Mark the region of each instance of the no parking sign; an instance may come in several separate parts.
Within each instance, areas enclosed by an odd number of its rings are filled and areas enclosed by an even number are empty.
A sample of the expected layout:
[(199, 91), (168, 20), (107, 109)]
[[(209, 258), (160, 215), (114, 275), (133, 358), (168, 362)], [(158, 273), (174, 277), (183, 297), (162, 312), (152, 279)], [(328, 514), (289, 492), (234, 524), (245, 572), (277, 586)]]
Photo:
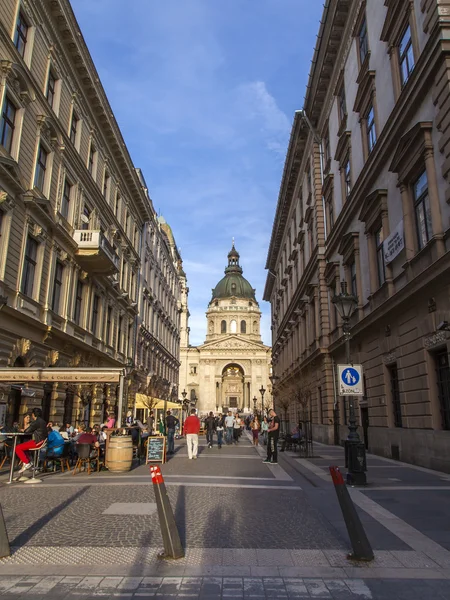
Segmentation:
[(364, 390), (362, 369), (362, 365), (338, 365), (339, 396), (364, 396)]

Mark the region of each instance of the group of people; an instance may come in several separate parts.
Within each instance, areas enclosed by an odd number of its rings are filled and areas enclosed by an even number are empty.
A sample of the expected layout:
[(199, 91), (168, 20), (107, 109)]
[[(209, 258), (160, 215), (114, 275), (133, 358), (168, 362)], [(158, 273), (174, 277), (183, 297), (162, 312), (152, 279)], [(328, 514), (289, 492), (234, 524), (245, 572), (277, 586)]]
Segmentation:
[[(234, 415), (230, 410), (226, 416), (221, 414), (215, 416), (212, 410), (204, 421), (204, 426), (208, 448), (212, 448), (215, 434), (217, 435), (217, 444), (219, 449), (222, 449), (224, 432), (226, 436), (225, 441), (229, 445), (238, 443), (244, 426), (244, 422), (237, 411)], [(258, 415), (254, 415), (249, 424), (252, 432), (253, 444), (258, 445), (260, 431), (266, 436), (267, 442), (267, 457), (264, 462), (273, 464), (277, 464), (277, 452), (280, 429), (280, 421), (274, 409), (269, 411), (269, 416), (264, 418), (263, 422), (260, 425)], [(191, 409), (191, 413), (184, 423), (184, 434), (186, 438), (188, 455), (188, 459), (196, 459), (198, 455), (198, 438), (202, 424), (196, 413), (196, 409)]]

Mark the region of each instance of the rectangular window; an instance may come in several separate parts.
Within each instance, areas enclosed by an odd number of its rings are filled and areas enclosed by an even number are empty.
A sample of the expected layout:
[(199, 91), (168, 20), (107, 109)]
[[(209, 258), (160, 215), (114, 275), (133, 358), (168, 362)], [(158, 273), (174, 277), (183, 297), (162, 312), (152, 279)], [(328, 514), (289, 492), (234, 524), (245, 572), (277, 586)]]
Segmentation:
[(53, 287), (52, 304), (52, 310), (57, 313), (59, 312), (62, 286), (63, 276), (63, 269), (64, 269), (63, 265), (60, 261), (56, 261), (54, 281)]
[(108, 305), (107, 312), (106, 323), (105, 340), (106, 345), (110, 345), (111, 326), (112, 316), (112, 307)]
[(74, 322), (78, 325), (80, 325), (81, 319), (81, 314), (83, 294), (83, 284), (80, 279), (77, 281), (76, 292), (74, 309), (73, 318)]
[(338, 94), (338, 106), (340, 123), (341, 123), (346, 119), (347, 115), (346, 98), (344, 85), (342, 83), (342, 85)]
[(70, 207), (71, 193), (72, 187), (66, 178), (64, 185), (63, 194), (61, 204), (61, 213), (67, 220), (69, 216)]
[(90, 226), (90, 222), (91, 212), (89, 208), (85, 205), (83, 211), (81, 218), (81, 229), (84, 230), (89, 230)]
[(376, 131), (375, 124), (374, 109), (372, 104), (367, 112), (366, 121), (366, 126), (368, 146), (369, 153), (371, 152), (376, 142)]
[(121, 352), (123, 351), (123, 316), (119, 317), (118, 328), (118, 351)]
[(354, 260), (350, 265), (350, 276), (351, 292), (353, 296), (357, 297), (358, 295), (357, 283), (356, 268), (356, 264)]
[(359, 50), (360, 62), (361, 66), (362, 66), (367, 56), (369, 49), (368, 40), (367, 25), (365, 17), (362, 24), (358, 35), (359, 43)]
[(100, 300), (100, 296), (96, 294), (94, 294), (93, 300), (92, 315), (91, 326), (91, 330), (94, 336), (97, 336), (97, 331), (98, 319)]
[(429, 202), (427, 176), (425, 170), (413, 184), (414, 208), (415, 212), (417, 236), (419, 249), (422, 249), (428, 243), (432, 236), (432, 230), (430, 204)]
[(0, 143), (5, 149), (9, 153), (11, 153), (15, 125), (16, 109), (12, 103), (6, 95), (4, 102), (0, 126)]
[(106, 199), (108, 195), (108, 194), (110, 179), (110, 177), (108, 173), (106, 171), (104, 175), (103, 188), (103, 195)]
[(394, 426), (401, 428), (402, 426), (402, 418), (400, 396), (399, 386), (397, 365), (393, 365), (388, 368), (389, 371), (391, 395), (394, 420)]
[(55, 97), (55, 93), (56, 79), (54, 74), (50, 68), (48, 79), (46, 97), (50, 106), (53, 108), (54, 99)]
[(24, 57), (27, 40), (28, 30), (28, 26), (24, 16), (22, 12), (19, 12), (14, 35), (14, 44), (20, 55)]
[(376, 257), (377, 263), (377, 267), (378, 281), (380, 287), (385, 281), (385, 264), (383, 247), (383, 243), (384, 239), (382, 226), (375, 233)]
[(408, 80), (410, 75), (414, 68), (414, 58), (410, 26), (408, 24), (402, 36), (401, 36), (398, 48), (401, 80), (402, 88)]
[(46, 175), (47, 163), (48, 154), (41, 144), (39, 146), (37, 158), (36, 169), (35, 173), (34, 186), (42, 192), (44, 191), (45, 175)]
[(351, 168), (350, 159), (348, 156), (344, 164), (344, 174), (345, 194), (346, 198), (348, 198), (351, 192)]
[(70, 130), (70, 138), (71, 142), (75, 145), (76, 141), (77, 131), (79, 120), (75, 112), (73, 110), (72, 115)]
[(329, 130), (327, 129), (324, 136), (324, 156), (326, 166), (331, 159), (330, 141)]
[(91, 174), (92, 175), (93, 175), (94, 169), (94, 159), (96, 150), (95, 149), (94, 145), (91, 143), (89, 152), (88, 169)]
[(38, 243), (32, 237), (28, 236), (26, 246), (23, 270), (21, 292), (26, 295), (32, 297), (33, 293), (35, 273), (37, 261), (37, 255)]

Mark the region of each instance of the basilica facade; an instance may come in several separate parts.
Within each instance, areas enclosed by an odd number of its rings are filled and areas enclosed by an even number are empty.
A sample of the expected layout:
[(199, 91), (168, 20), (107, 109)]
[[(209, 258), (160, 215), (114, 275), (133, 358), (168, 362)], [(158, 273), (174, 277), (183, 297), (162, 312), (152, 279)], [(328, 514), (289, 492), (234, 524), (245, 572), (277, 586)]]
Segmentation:
[(234, 411), (238, 410), (245, 413), (262, 410), (273, 405), (270, 380), (271, 349), (262, 342), (260, 331), (261, 312), (255, 296), (255, 291), (250, 284), (243, 276), (243, 270), (239, 263), (239, 254), (233, 245), (228, 255), (228, 265), (225, 270), (225, 274), (212, 291), (212, 296), (206, 312), (207, 330), (205, 342), (199, 346), (189, 345), (188, 308), (188, 287), (184, 285), (182, 296), (180, 367), (180, 392), (186, 391), (186, 400), (191, 406), (195, 406), (200, 415), (210, 411), (219, 412)]

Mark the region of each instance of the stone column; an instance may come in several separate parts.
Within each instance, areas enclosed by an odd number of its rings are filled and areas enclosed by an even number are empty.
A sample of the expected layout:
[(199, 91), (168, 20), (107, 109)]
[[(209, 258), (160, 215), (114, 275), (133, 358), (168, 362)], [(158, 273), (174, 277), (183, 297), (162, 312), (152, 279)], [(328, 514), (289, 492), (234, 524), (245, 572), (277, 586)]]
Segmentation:
[(369, 252), (369, 265), (370, 285), (370, 289), (372, 295), (378, 288), (378, 270), (376, 250), (375, 236), (370, 232), (366, 234), (366, 235)]
[(443, 237), (443, 228), (439, 197), (435, 162), (432, 144), (431, 131), (425, 131), (425, 141), (428, 146), (424, 154), (428, 187), (428, 194), (429, 196), (433, 235), (436, 241), (437, 256), (440, 257), (445, 253), (445, 245)]
[[(393, 272), (392, 263), (387, 264), (385, 267), (386, 280), (388, 287), (388, 295), (391, 296), (393, 295), (395, 291), (393, 279)], [(382, 229), (385, 240), (390, 234), (390, 231), (388, 214), (387, 210), (383, 209), (381, 213), (382, 225)]]
[(401, 195), (404, 227), (405, 254), (407, 262), (413, 258), (416, 246), (415, 241), (414, 233), (413, 210), (412, 204), (407, 187), (402, 181), (399, 185)]

